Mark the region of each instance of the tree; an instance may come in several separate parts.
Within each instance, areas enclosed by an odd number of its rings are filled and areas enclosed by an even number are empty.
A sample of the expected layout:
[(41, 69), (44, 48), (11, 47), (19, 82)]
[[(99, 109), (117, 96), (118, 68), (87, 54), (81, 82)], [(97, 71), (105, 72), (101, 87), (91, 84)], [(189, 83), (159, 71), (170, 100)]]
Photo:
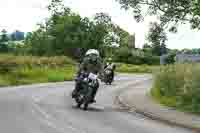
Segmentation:
[(109, 15), (109, 14), (102, 12), (98, 13), (96, 13), (94, 17), (94, 22), (99, 25), (103, 25), (107, 27), (108, 28), (110, 28), (111, 24), (112, 26), (112, 21), (110, 16)]
[[(82, 57), (86, 50), (93, 48), (94, 49), (98, 49), (104, 57), (108, 47), (112, 46), (114, 44), (121, 44), (121, 38), (125, 38), (129, 35), (118, 26), (113, 24), (110, 16), (106, 13), (99, 13), (95, 14), (93, 19), (85, 18), (82, 17), (78, 14), (71, 11), (71, 9), (64, 6), (62, 0), (52, 0), (48, 8), (51, 15), (46, 21), (46, 22), (39, 25), (39, 29), (31, 34), (31, 35), (26, 37), (26, 41), (25, 41), (27, 45), (30, 49), (30, 54), (43, 55), (65, 55), (73, 57), (78, 57), (78, 58)], [(119, 30), (116, 30), (116, 26)], [(125, 43), (124, 39), (122, 43)]]
[(9, 40), (7, 36), (7, 32), (4, 28), (1, 32), (0, 41), (0, 52), (8, 52), (8, 47), (7, 43)]
[(165, 43), (167, 39), (166, 34), (163, 28), (164, 27), (161, 27), (158, 23), (154, 22), (155, 23), (151, 23), (150, 26), (149, 32), (147, 38), (150, 43), (151, 43), (152, 47), (152, 51), (154, 55), (156, 55), (160, 56), (161, 54), (165, 54), (167, 52)]
[(88, 49), (92, 48), (100, 50), (101, 53), (104, 54), (104, 45), (108, 45), (110, 40), (115, 40), (114, 36), (109, 36), (109, 39), (107, 40), (109, 33), (111, 33), (111, 20), (110, 16), (104, 13), (97, 13), (95, 16), (93, 21), (89, 20), (87, 17), (83, 18), (80, 15), (73, 12), (68, 8), (63, 5), (61, 0), (52, 0), (49, 6), (49, 10), (51, 14), (50, 18), (44, 23), (39, 25), (41, 27), (37, 31), (33, 33), (29, 40), (31, 48), (31, 53), (37, 54), (42, 55), (40, 54), (61, 55), (66, 55), (74, 57), (80, 57)]
[[(131, 9), (133, 10), (133, 14), (135, 18), (138, 22), (143, 20), (145, 14), (146, 15), (147, 14), (151, 16), (157, 16), (157, 17), (160, 21), (162, 26), (166, 26), (170, 25), (170, 26), (169, 30), (175, 32), (177, 31), (176, 27), (180, 24), (187, 22), (191, 23), (192, 28), (200, 29), (200, 1), (198, 0), (115, 0), (117, 1), (121, 4), (122, 8), (127, 9)], [(145, 8), (149, 9), (145, 12), (142, 11), (144, 11), (143, 9)]]
[(152, 48), (150, 47), (152, 46), (147, 43), (146, 42), (143, 46), (143, 49), (150, 48)]
[(160, 49), (161, 51), (161, 55), (167, 54), (167, 50), (166, 45), (165, 43), (161, 43)]
[(1, 41), (3, 42), (7, 42), (9, 40), (7, 34), (7, 32), (4, 28), (1, 32)]
[(148, 56), (152, 56), (152, 46), (146, 43), (143, 45), (143, 50), (146, 55)]
[(124, 46), (128, 47), (130, 38), (130, 34), (126, 31), (121, 28), (117, 25), (114, 25), (113, 23), (112, 29), (113, 27), (113, 31), (118, 37), (119, 35), (120, 40), (119, 38), (119, 43), (120, 47), (124, 47)]

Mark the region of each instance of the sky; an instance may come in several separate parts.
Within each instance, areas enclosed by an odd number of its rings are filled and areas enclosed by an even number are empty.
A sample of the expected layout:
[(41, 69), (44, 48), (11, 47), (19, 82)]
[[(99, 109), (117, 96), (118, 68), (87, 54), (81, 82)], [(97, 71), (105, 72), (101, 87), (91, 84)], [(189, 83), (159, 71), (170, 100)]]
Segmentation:
[[(148, 31), (149, 22), (157, 20), (153, 17), (147, 17), (144, 22), (140, 23), (136, 23), (132, 15), (131, 11), (126, 11), (120, 8), (120, 5), (114, 0), (65, 0), (65, 5), (71, 8), (75, 12), (79, 14), (84, 17), (92, 17), (96, 13), (101, 12), (105, 12), (109, 14), (112, 18), (113, 22), (117, 24), (122, 28), (127, 31), (131, 34), (135, 33), (136, 37), (136, 46), (141, 48), (145, 41), (145, 36)], [(26, 32), (35, 30), (37, 28), (36, 24), (42, 22), (46, 18), (48, 18), (49, 14), (46, 8), (49, 0), (0, 0), (0, 29), (6, 29), (11, 32), (17, 29)], [(179, 27), (179, 32), (176, 34), (168, 34), (168, 38), (167, 45), (168, 48), (176, 49), (191, 48), (199, 48), (200, 46), (199, 41), (200, 43), (200, 33), (194, 30), (192, 31), (188, 25), (183, 25)]]

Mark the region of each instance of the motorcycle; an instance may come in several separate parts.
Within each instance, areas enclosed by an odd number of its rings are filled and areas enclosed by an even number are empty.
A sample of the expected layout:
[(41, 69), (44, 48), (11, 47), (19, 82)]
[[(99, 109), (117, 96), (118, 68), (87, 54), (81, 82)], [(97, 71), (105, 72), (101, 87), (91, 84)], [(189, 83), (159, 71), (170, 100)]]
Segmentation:
[(86, 110), (88, 109), (88, 105), (91, 104), (92, 104), (92, 93), (94, 88), (94, 86), (95, 88), (98, 83), (98, 76), (96, 74), (90, 73), (88, 73), (90, 74), (82, 79), (82, 83), (80, 91), (78, 91), (75, 98), (74, 98), (77, 104), (77, 107), (80, 108), (81, 108), (82, 104), (83, 105), (83, 109)]
[(105, 69), (104, 72), (104, 81), (106, 84), (110, 84), (111, 85), (113, 81), (113, 79), (112, 70), (110, 69)]

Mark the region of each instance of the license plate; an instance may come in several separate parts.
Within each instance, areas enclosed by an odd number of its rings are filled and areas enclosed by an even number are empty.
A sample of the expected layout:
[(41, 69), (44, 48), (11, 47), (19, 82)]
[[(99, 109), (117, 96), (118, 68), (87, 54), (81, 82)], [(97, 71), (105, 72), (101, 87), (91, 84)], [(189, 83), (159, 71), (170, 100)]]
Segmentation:
[(90, 73), (88, 77), (89, 79), (96, 80), (98, 76), (96, 74)]

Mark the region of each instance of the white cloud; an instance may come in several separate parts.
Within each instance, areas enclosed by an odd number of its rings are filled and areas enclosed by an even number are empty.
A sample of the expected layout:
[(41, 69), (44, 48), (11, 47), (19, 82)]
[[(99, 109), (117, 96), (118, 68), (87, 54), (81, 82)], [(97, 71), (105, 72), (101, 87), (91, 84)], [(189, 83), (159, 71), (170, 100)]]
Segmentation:
[[(154, 20), (156, 19), (151, 17), (145, 18), (144, 23), (136, 23), (132, 16), (132, 12), (120, 9), (120, 5), (114, 0), (65, 0), (65, 5), (71, 7), (73, 11), (78, 12), (81, 16), (85, 16), (90, 17), (98, 12), (105, 12), (109, 13), (113, 21), (131, 34), (136, 33), (136, 46), (141, 47), (144, 42), (145, 35), (148, 31), (148, 25), (150, 20)], [(46, 7), (49, 1), (50, 0), (0, 0), (0, 29), (5, 28), (11, 31), (18, 29), (25, 31), (31, 31), (35, 29), (36, 23), (40, 22), (49, 15)], [(191, 31), (188, 26), (181, 26), (178, 34), (169, 34), (169, 40), (167, 44), (169, 48), (190, 48), (199, 47), (198, 42), (200, 42), (200, 37), (199, 39), (200, 32)]]

